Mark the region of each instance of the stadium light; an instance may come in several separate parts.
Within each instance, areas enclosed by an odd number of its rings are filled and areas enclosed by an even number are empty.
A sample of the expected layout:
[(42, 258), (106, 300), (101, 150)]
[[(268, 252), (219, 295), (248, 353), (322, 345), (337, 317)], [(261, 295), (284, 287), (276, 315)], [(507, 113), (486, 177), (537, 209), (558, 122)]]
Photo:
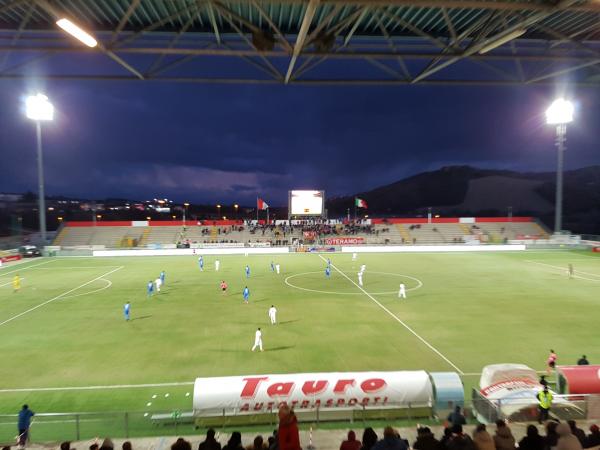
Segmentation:
[(92, 48), (97, 46), (97, 42), (95, 38), (78, 26), (66, 18), (61, 18), (55, 23), (62, 29), (80, 41), (87, 46)]
[(566, 138), (567, 124), (573, 121), (574, 111), (574, 107), (571, 102), (563, 98), (559, 98), (554, 101), (546, 111), (546, 120), (549, 125), (556, 125), (556, 130), (557, 162), (556, 186), (555, 205), (555, 223), (554, 230), (555, 234), (561, 233), (562, 225), (563, 188), (563, 177), (564, 155), (566, 148)]
[(41, 237), (44, 247), (47, 243), (46, 230), (46, 218), (45, 197), (44, 184), (43, 161), (42, 136), (41, 131), (41, 121), (53, 121), (54, 113), (54, 107), (46, 95), (39, 93), (35, 95), (29, 96), (25, 99), (26, 116), (30, 119), (36, 121), (37, 154), (38, 176), (38, 203), (39, 225)]

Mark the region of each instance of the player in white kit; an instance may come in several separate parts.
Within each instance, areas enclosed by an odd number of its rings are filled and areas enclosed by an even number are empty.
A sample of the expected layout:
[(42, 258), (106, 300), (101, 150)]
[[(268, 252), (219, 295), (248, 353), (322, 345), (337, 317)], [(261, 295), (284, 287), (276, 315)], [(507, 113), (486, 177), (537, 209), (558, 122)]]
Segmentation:
[(269, 310), (268, 313), (270, 319), (270, 323), (272, 324), (276, 324), (276, 319), (277, 309), (272, 305)]
[(357, 253), (352, 253), (352, 261), (356, 261), (357, 257)]
[(162, 281), (159, 276), (155, 281), (155, 285), (156, 287), (157, 293), (160, 293), (160, 289), (162, 284)]
[(220, 260), (216, 259), (218, 260), (215, 260), (215, 271), (219, 271), (220, 264)]
[(406, 291), (404, 283), (401, 283), (399, 287), (398, 298), (401, 298), (406, 299)]
[(363, 287), (363, 272), (358, 272), (358, 282), (359, 286)]
[(280, 267), (279, 263), (276, 263), (275, 265), (276, 273), (279, 274), (280, 274)]
[(364, 273), (366, 269), (366, 265), (362, 264), (364, 265), (361, 265), (360, 270), (361, 273)]
[(262, 333), (260, 328), (259, 327), (255, 333), (255, 342), (253, 348), (252, 346), (252, 351), (253, 351), (258, 347), (262, 353), (263, 350), (262, 341)]

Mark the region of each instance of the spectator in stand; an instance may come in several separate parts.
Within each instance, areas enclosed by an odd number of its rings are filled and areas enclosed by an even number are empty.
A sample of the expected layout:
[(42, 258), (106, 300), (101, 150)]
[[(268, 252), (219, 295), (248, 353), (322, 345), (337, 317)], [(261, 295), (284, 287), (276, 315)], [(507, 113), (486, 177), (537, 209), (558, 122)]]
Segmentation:
[(586, 439), (586, 444), (585, 442), (584, 448), (588, 448), (598, 446), (600, 445), (600, 428), (596, 425), (594, 424), (589, 427), (590, 433)]
[(383, 435), (383, 439), (378, 441), (373, 447), (373, 450), (408, 450), (408, 446), (405, 441), (401, 439), (397, 432), (391, 427), (384, 427)]
[(97, 444), (96, 442), (94, 443), (89, 446), (89, 450), (98, 450), (99, 448), (98, 442)]
[(19, 433), (18, 437), (17, 442), (19, 446), (24, 447), (28, 439), (28, 435), (31, 422), (31, 418), (36, 414), (31, 410), (29, 409), (27, 404), (25, 404), (20, 411), (18, 417), (18, 429)]
[(448, 442), (452, 436), (452, 431), (450, 427), (445, 427), (443, 431), (443, 435), (440, 441), (440, 445), (441, 444), (443, 448), (446, 448)]
[(114, 449), (114, 445), (113, 441), (109, 438), (105, 438), (102, 443), (100, 447), (100, 450), (112, 450)]
[(240, 432), (234, 431), (232, 433), (230, 438), (226, 445), (223, 448), (223, 450), (244, 450), (244, 449), (241, 443), (241, 436)]
[(259, 436), (256, 436), (253, 442), (253, 444), (246, 447), (246, 450), (266, 450), (267, 446), (265, 445), (263, 437), (261, 435), (257, 435)]
[(357, 441), (355, 433), (353, 430), (349, 430), (347, 436), (347, 440), (343, 441), (340, 447), (340, 450), (360, 450), (361, 447), (361, 443), (358, 439)]
[(463, 433), (462, 425), (458, 424), (451, 427), (451, 434), (449, 438), (446, 442), (446, 450), (475, 450), (475, 446), (472, 440), (468, 435)]
[(278, 438), (279, 450), (301, 450), (299, 438), (299, 433), (297, 423), (297, 419), (292, 409), (287, 405), (282, 405), (280, 408), (278, 413), (279, 419)]
[(279, 446), (278, 441), (278, 431), (276, 428), (273, 432), (272, 436), (270, 436), (268, 440), (269, 444), (269, 450), (278, 450)]
[(461, 411), (461, 407), (457, 405), (454, 411), (448, 415), (447, 420), (450, 426), (451, 427), (455, 425), (465, 425), (466, 423), (466, 419), (464, 415), (463, 415)]
[(416, 440), (413, 444), (412, 448), (416, 450), (441, 450), (442, 447), (440, 443), (434, 436), (431, 431), (428, 427), (421, 427), (417, 429), (417, 436)]
[(572, 434), (571, 429), (567, 423), (561, 423), (556, 426), (556, 431), (559, 437), (557, 443), (556, 450), (582, 450), (583, 447), (576, 436)]
[(132, 445), (130, 441), (124, 441), (122, 445), (122, 450), (132, 450)]
[(372, 447), (376, 444), (378, 439), (377, 435), (373, 429), (374, 428), (368, 427), (364, 429), (362, 437), (362, 443), (361, 450), (371, 450)]
[(60, 444), (60, 449), (63, 450), (71, 450), (70, 443), (69, 441), (65, 441)]
[(577, 365), (589, 365), (589, 361), (587, 359), (586, 355), (582, 355), (582, 357), (577, 361)]
[(205, 440), (199, 444), (198, 450), (221, 450), (221, 445), (215, 438), (215, 430), (211, 428), (207, 430), (207, 431)]
[(475, 446), (477, 450), (496, 450), (496, 446), (492, 437), (487, 431), (485, 424), (478, 424), (473, 434), (473, 441)]
[(511, 430), (503, 420), (497, 420), (496, 423), (496, 429), (494, 437), (494, 442), (497, 450), (515, 450), (515, 439), (512, 434)]
[(526, 436), (522, 438), (518, 445), (520, 450), (545, 450), (545, 442), (544, 438), (540, 435), (538, 430), (535, 425), (528, 425), (526, 432)]
[(575, 420), (568, 420), (567, 423), (569, 425), (571, 432), (579, 441), (582, 447), (584, 447), (586, 443), (586, 437), (585, 432), (581, 429), (577, 427), (576, 422)]
[(549, 450), (556, 447), (559, 437), (556, 430), (558, 423), (554, 421), (548, 421), (546, 424), (546, 429), (545, 446), (546, 450)]

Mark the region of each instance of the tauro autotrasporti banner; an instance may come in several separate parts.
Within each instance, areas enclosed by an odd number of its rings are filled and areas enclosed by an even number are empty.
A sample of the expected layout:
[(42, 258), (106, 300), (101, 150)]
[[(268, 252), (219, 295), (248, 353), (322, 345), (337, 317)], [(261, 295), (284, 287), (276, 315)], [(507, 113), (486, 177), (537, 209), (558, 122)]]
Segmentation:
[(284, 374), (197, 378), (194, 387), (193, 407), (195, 416), (206, 416), (218, 414), (256, 414), (277, 411), (280, 405), (287, 404), (296, 410), (337, 409), (360, 408), (377, 409), (415, 405), (430, 405), (433, 400), (433, 389), (427, 371), (394, 371), (392, 372), (351, 372)]

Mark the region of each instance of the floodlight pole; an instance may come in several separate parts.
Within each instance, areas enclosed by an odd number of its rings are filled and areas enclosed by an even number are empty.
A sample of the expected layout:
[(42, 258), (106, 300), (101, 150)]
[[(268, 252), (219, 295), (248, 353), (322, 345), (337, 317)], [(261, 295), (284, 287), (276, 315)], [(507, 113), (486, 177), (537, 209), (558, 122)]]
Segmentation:
[(39, 226), (42, 240), (44, 246), (47, 245), (46, 228), (46, 220), (45, 197), (44, 184), (43, 161), (42, 141), (41, 128), (41, 124), (38, 119), (36, 122), (37, 150), (38, 180), (38, 197), (39, 219)]
[(557, 139), (556, 137), (557, 153), (557, 163), (556, 186), (555, 215), (555, 225), (554, 230), (556, 234), (560, 233), (562, 226), (563, 189), (563, 177), (564, 155), (566, 148), (566, 131), (567, 127), (566, 124), (558, 124), (556, 127)]

